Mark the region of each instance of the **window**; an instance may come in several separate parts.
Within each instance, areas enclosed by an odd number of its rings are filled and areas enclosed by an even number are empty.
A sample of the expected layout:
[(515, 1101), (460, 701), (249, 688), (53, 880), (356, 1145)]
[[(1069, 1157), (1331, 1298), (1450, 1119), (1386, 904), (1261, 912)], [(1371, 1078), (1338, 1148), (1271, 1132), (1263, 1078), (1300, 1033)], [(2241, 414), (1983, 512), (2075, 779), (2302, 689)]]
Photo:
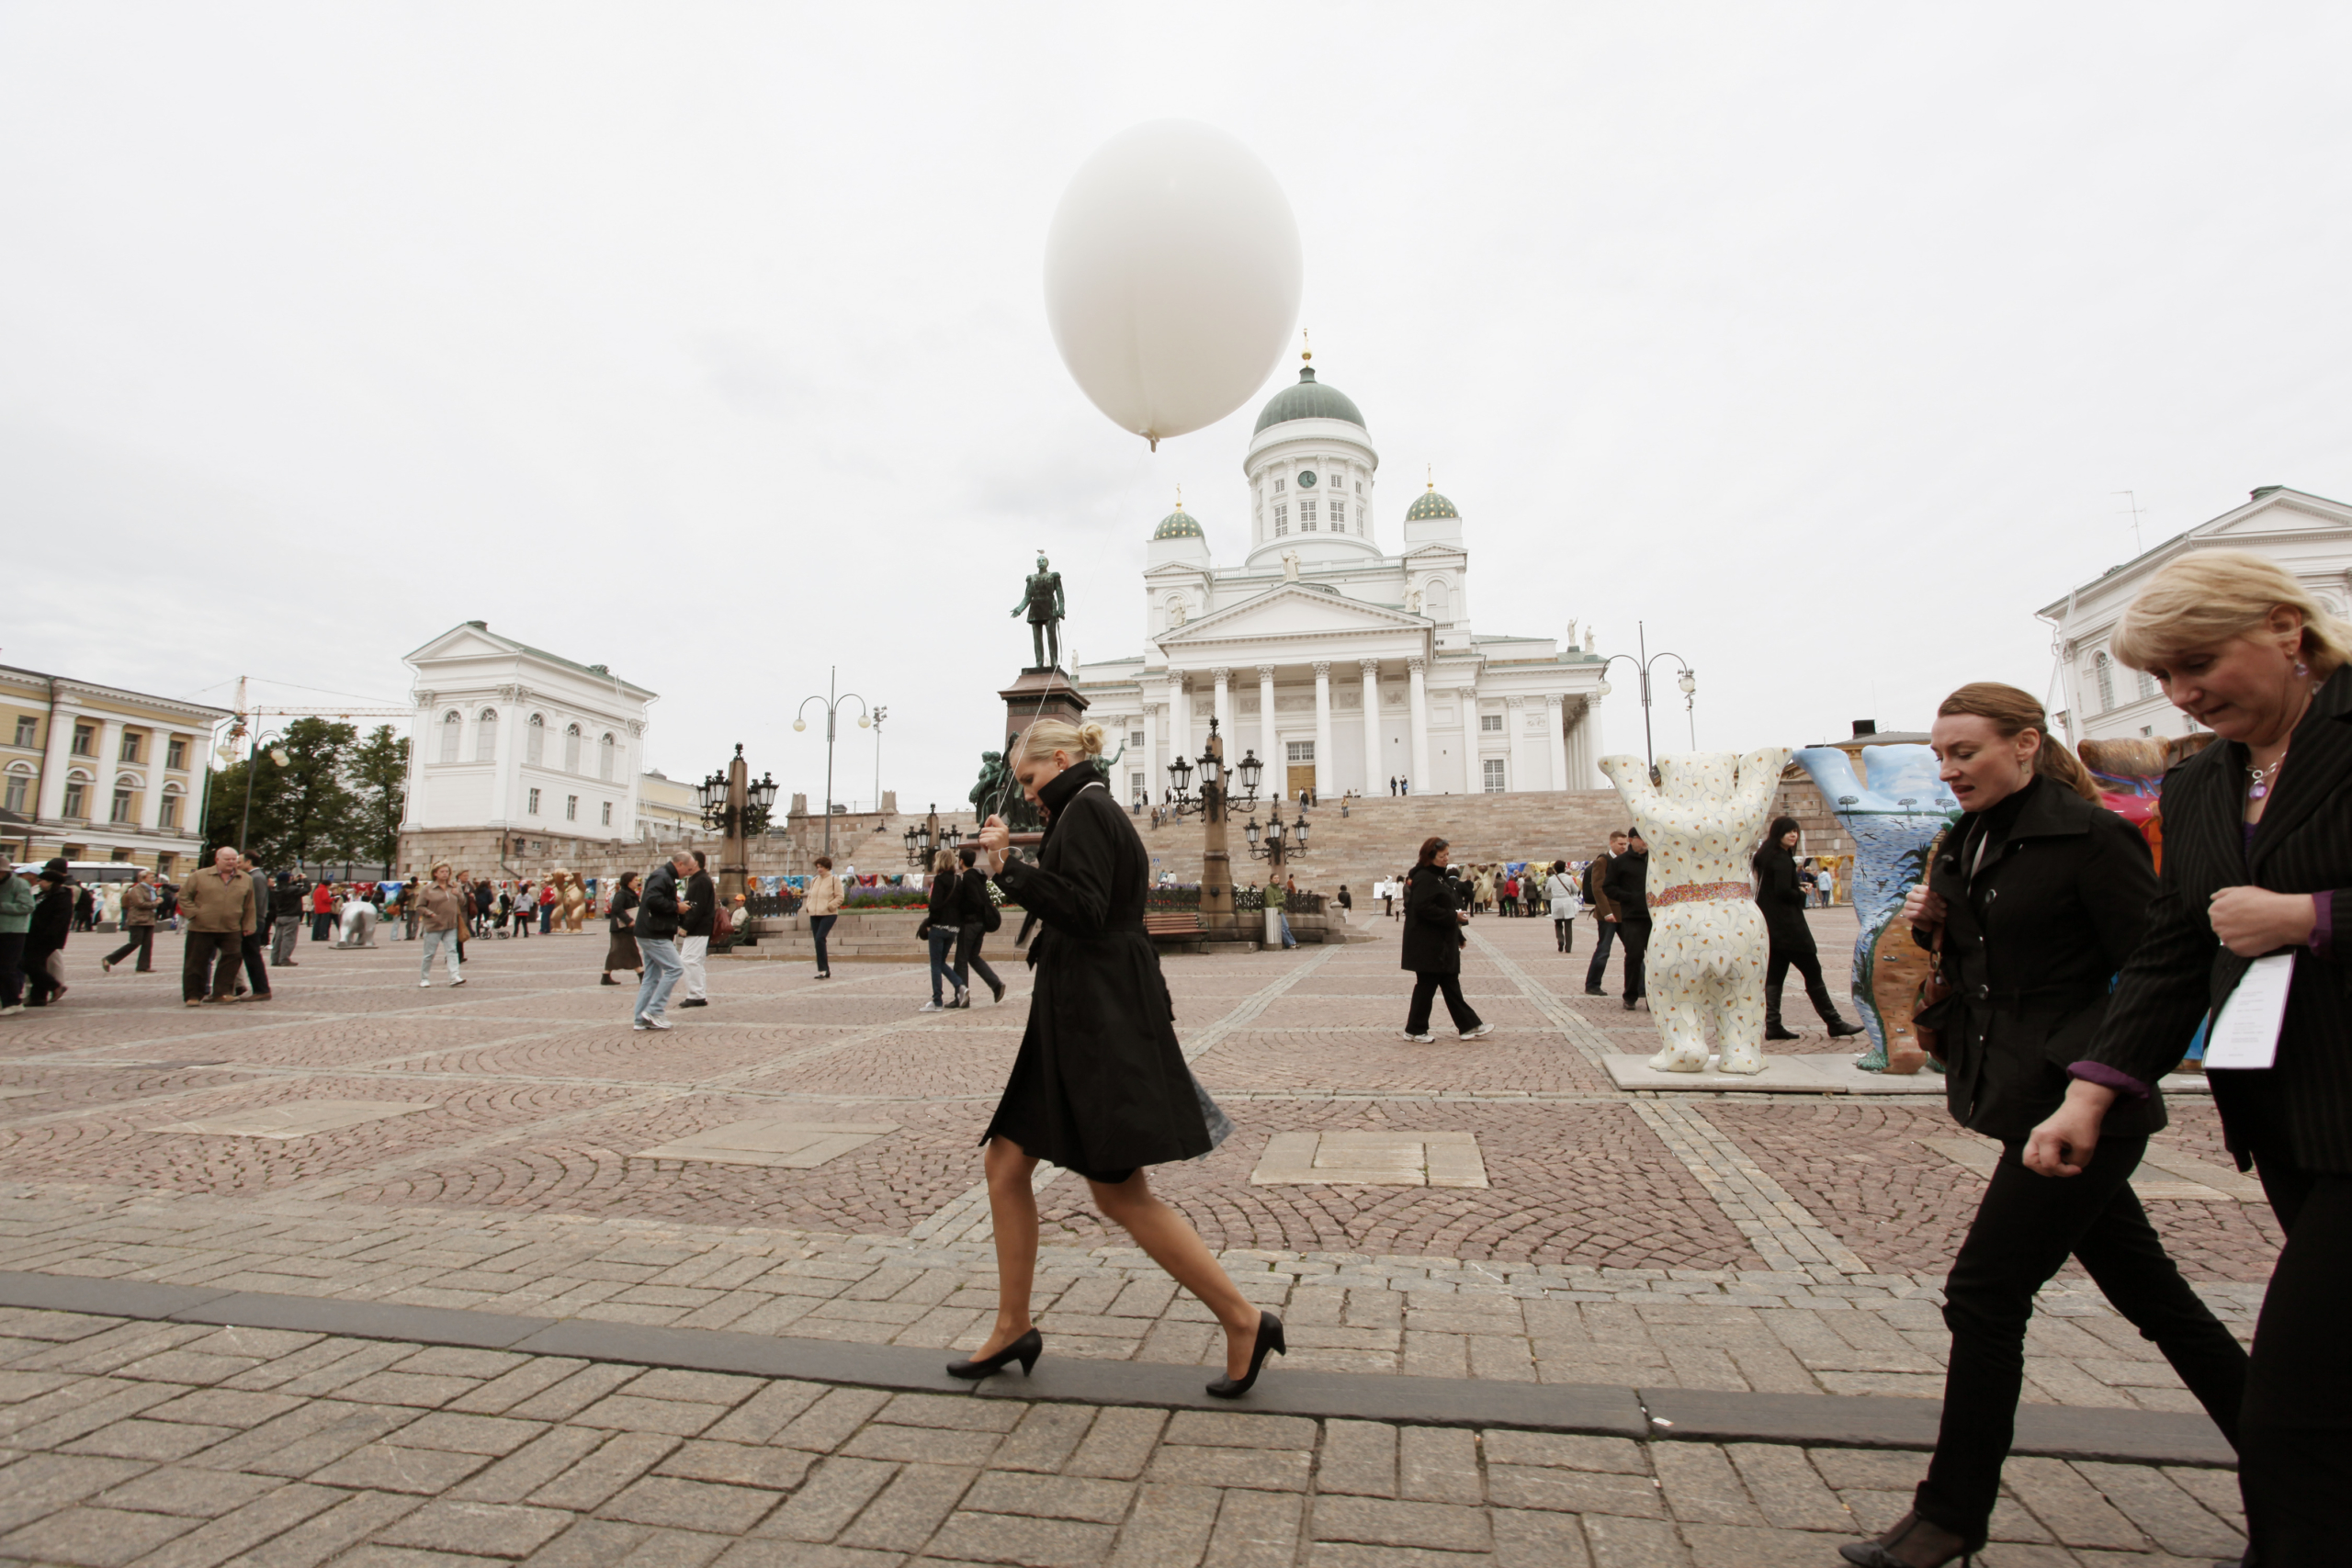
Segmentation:
[(132, 806), (133, 793), (130, 788), (118, 785), (113, 792), (108, 822), (115, 824), (129, 823), (134, 821)]
[(27, 801), (30, 778), (22, 773), (12, 773), (7, 776), (4, 798), (6, 810), (24, 816), (28, 810)]
[(527, 793), (526, 814), (536, 816), (539, 813), (541, 791), (537, 787), (531, 787)]
[(567, 726), (564, 739), (564, 771), (576, 775), (580, 771), (582, 734), (578, 724), (574, 723)]
[(1346, 518), (1346, 503), (1336, 499), (1331, 502), (1329, 513), (1334, 531), (1344, 532), (1344, 525)]
[(1356, 494), (1361, 495), (1364, 492), (1364, 481), (1360, 478), (1354, 482), (1354, 490)]
[(2139, 732), (2143, 738), (2152, 738), (2154, 733), (2152, 726), (2142, 726)]
[(32, 716), (19, 715), (16, 720), (14, 743), (19, 747), (30, 748), (38, 745), (38, 719)]
[(614, 778), (616, 752), (616, 738), (609, 732), (603, 735), (600, 741), (599, 768), (599, 779), (609, 784)]
[(168, 880), (174, 875), (176, 861), (176, 855), (167, 851), (157, 855), (156, 870), (159, 876)]
[(602, 825), (607, 827), (611, 826), (612, 820), (612, 803), (608, 801), (603, 803), (601, 808), (601, 818)]
[(2151, 697), (2158, 694), (2158, 684), (2154, 677), (2145, 671), (2136, 671), (2138, 694), (2143, 698)]
[(461, 717), (456, 710), (446, 713), (443, 722), (439, 761), (445, 763), (453, 763), (458, 761)]
[(1274, 479), (1273, 486), (1274, 493), (1278, 495), (1285, 493), (1287, 479), (1278, 476)]
[(137, 763), (140, 760), (140, 749), (141, 737), (136, 732), (125, 731), (121, 739), (119, 761), (127, 763)]
[(526, 722), (526, 763), (537, 765), (543, 761), (545, 726), (544, 716), (537, 713), (530, 715)]
[(1289, 531), (1288, 515), (1288, 508), (1286, 504), (1277, 504), (1274, 509), (1274, 532), (1278, 536), (1286, 535)]
[(1430, 620), (1442, 622), (1450, 620), (1450, 590), (1445, 582), (1440, 581), (1430, 582), (1424, 591), (1424, 613)]
[(1315, 760), (1315, 742), (1308, 740), (1286, 742), (1286, 753), (1288, 761), (1292, 763), (1312, 763)]
[(1504, 715), (1490, 713), (1482, 713), (1479, 716), (1479, 726), (1482, 733), (1500, 733), (1504, 728)]
[(1317, 501), (1311, 499), (1303, 499), (1299, 503), (1300, 526), (1302, 531), (1317, 531)]
[(86, 785), (79, 780), (69, 780), (65, 785), (63, 806), (63, 815), (68, 818), (77, 818), (85, 815), (85, 798)]
[(1506, 762), (1504, 759), (1486, 759), (1483, 764), (1483, 793), (1497, 794), (1506, 792)]
[(161, 800), (158, 818), (159, 826), (165, 829), (176, 829), (179, 824), (179, 810), (181, 796), (175, 794), (166, 793)]
[(187, 742), (186, 738), (175, 736), (168, 740), (166, 750), (166, 768), (175, 771), (185, 771), (187, 764)]
[(567, 795), (565, 816), (567, 820), (577, 820), (578, 816), (579, 795)]
[(1146, 745), (1146, 733), (1141, 730), (1129, 731), (1128, 743), (1131, 749), (1140, 750)]
[(2094, 657), (2094, 669), (2097, 691), (2101, 711), (2108, 711), (2115, 706), (2112, 674), (2112, 662), (2108, 653), (2102, 650)]
[(495, 710), (484, 708), (478, 716), (474, 761), (488, 762), (494, 761), (498, 721)]
[(74, 726), (71, 746), (72, 754), (85, 756), (96, 756), (96, 727), (90, 723), (77, 721)]

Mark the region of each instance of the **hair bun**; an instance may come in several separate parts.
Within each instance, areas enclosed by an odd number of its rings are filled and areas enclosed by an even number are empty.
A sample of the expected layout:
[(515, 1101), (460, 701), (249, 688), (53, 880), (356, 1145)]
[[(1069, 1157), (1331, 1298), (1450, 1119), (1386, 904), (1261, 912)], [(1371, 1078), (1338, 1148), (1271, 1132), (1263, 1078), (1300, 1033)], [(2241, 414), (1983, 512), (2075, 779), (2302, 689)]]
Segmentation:
[(1079, 738), (1086, 756), (1099, 756), (1102, 754), (1106, 738), (1106, 732), (1101, 724), (1089, 721), (1079, 728)]

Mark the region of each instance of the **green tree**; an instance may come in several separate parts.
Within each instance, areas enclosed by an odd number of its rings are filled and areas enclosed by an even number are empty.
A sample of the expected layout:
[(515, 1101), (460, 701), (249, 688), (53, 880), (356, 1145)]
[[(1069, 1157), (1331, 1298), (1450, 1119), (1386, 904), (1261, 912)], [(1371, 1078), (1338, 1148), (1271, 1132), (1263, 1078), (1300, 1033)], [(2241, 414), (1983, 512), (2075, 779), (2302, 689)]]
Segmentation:
[(410, 752), (409, 739), (396, 737), (390, 725), (380, 725), (352, 751), (349, 769), (355, 801), (356, 843), (361, 859), (390, 867), (394, 862), (399, 827), (404, 814), (406, 776)]
[[(236, 846), (241, 840), (262, 866), (274, 869), (308, 862), (356, 858), (361, 813), (348, 777), (356, 740), (355, 726), (304, 716), (288, 725), (283, 736), (249, 761), (242, 758), (214, 775), (208, 836), (211, 843)], [(283, 751), (288, 761), (281, 767), (272, 751)], [(250, 766), (250, 814), (248, 818), (248, 771)]]

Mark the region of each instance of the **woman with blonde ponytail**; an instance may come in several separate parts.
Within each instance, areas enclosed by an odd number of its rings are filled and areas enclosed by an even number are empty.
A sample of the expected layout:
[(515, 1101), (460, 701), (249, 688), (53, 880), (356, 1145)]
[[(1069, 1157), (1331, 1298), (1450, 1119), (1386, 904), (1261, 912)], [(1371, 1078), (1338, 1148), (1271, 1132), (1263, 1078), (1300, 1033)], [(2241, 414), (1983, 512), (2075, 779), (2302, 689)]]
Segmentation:
[(2078, 1259), (2117, 1310), (2155, 1344), (2226, 1437), (2234, 1435), (2247, 1355), (2182, 1278), (2128, 1184), (2152, 1134), (2166, 1124), (2160, 1094), (2113, 1116), (2096, 1159), (2078, 1181), (2052, 1180), (2022, 1162), (2026, 1139), (2068, 1094), (2068, 1067), (2099, 1032), (2115, 976), (2140, 944), (2157, 886), (2146, 841), (2120, 815), (2104, 808), (2084, 767), (2051, 733), (2040, 703), (2017, 687), (1982, 682), (1959, 688), (1940, 706), (1930, 735), (1942, 777), (1965, 814), (1936, 844), (1926, 883), (1910, 890), (1904, 910), (1920, 944), (1931, 949), (1951, 994), (1918, 1015), (1943, 1041), (1949, 1111), (1967, 1129), (2000, 1140), (2004, 1149), (1946, 1281), (1944, 1317), (1952, 1336), (1938, 1446), (1911, 1512), (1872, 1541), (1841, 1547), (1843, 1556), (1864, 1568), (1937, 1568), (1984, 1547), (2021, 1393), (2024, 1339), (2036, 1292), (2072, 1257)]
[(1172, 1027), (1173, 1007), (1143, 917), (1149, 858), (1128, 816), (1111, 796), (1098, 761), (1104, 739), (1101, 726), (1041, 716), (1016, 743), (1006, 763), (1025, 794), (1048, 818), (1037, 862), (1008, 861), (1009, 831), (1001, 816), (989, 815), (974, 843), (1003, 893), (1043, 923), (1027, 953), (1035, 975), (1027, 1026), (1005, 1090), (982, 1140), (1000, 1275), (997, 1321), (973, 1357), (947, 1367), (956, 1378), (984, 1378), (1018, 1359), (1026, 1373), (1043, 1350), (1029, 1311), (1039, 1231), (1032, 1173), (1041, 1158), (1086, 1178), (1096, 1207), (1215, 1314), (1226, 1331), (1227, 1376), (1207, 1385), (1211, 1395), (1235, 1399), (1252, 1386), (1267, 1356), (1285, 1349), (1282, 1322), (1243, 1297), (1187, 1220), (1151, 1193), (1143, 1168), (1207, 1155), (1232, 1127), (1191, 1076)]

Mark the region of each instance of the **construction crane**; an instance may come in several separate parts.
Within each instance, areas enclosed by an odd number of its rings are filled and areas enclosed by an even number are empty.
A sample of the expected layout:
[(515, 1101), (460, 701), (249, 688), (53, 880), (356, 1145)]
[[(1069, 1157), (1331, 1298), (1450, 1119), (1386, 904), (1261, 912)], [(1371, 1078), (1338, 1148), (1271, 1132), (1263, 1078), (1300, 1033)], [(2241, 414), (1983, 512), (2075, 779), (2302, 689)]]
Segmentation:
[[(238, 836), (238, 850), (244, 852), (250, 825), (253, 766), (258, 756), (261, 730), (252, 721), (268, 717), (322, 717), (344, 719), (365, 717), (409, 717), (415, 711), (409, 707), (317, 705), (288, 706), (249, 705), (246, 701), (248, 678), (240, 676), (233, 722), (216, 748), (216, 754), (223, 768), (235, 761), (235, 741), (244, 738), (248, 743), (246, 791)], [(274, 745), (270, 754), (275, 764), (284, 768), (290, 759), (282, 747)], [(206, 778), (207, 799), (200, 808), (199, 821), (209, 821), (209, 796), (211, 781), (209, 769)]]

